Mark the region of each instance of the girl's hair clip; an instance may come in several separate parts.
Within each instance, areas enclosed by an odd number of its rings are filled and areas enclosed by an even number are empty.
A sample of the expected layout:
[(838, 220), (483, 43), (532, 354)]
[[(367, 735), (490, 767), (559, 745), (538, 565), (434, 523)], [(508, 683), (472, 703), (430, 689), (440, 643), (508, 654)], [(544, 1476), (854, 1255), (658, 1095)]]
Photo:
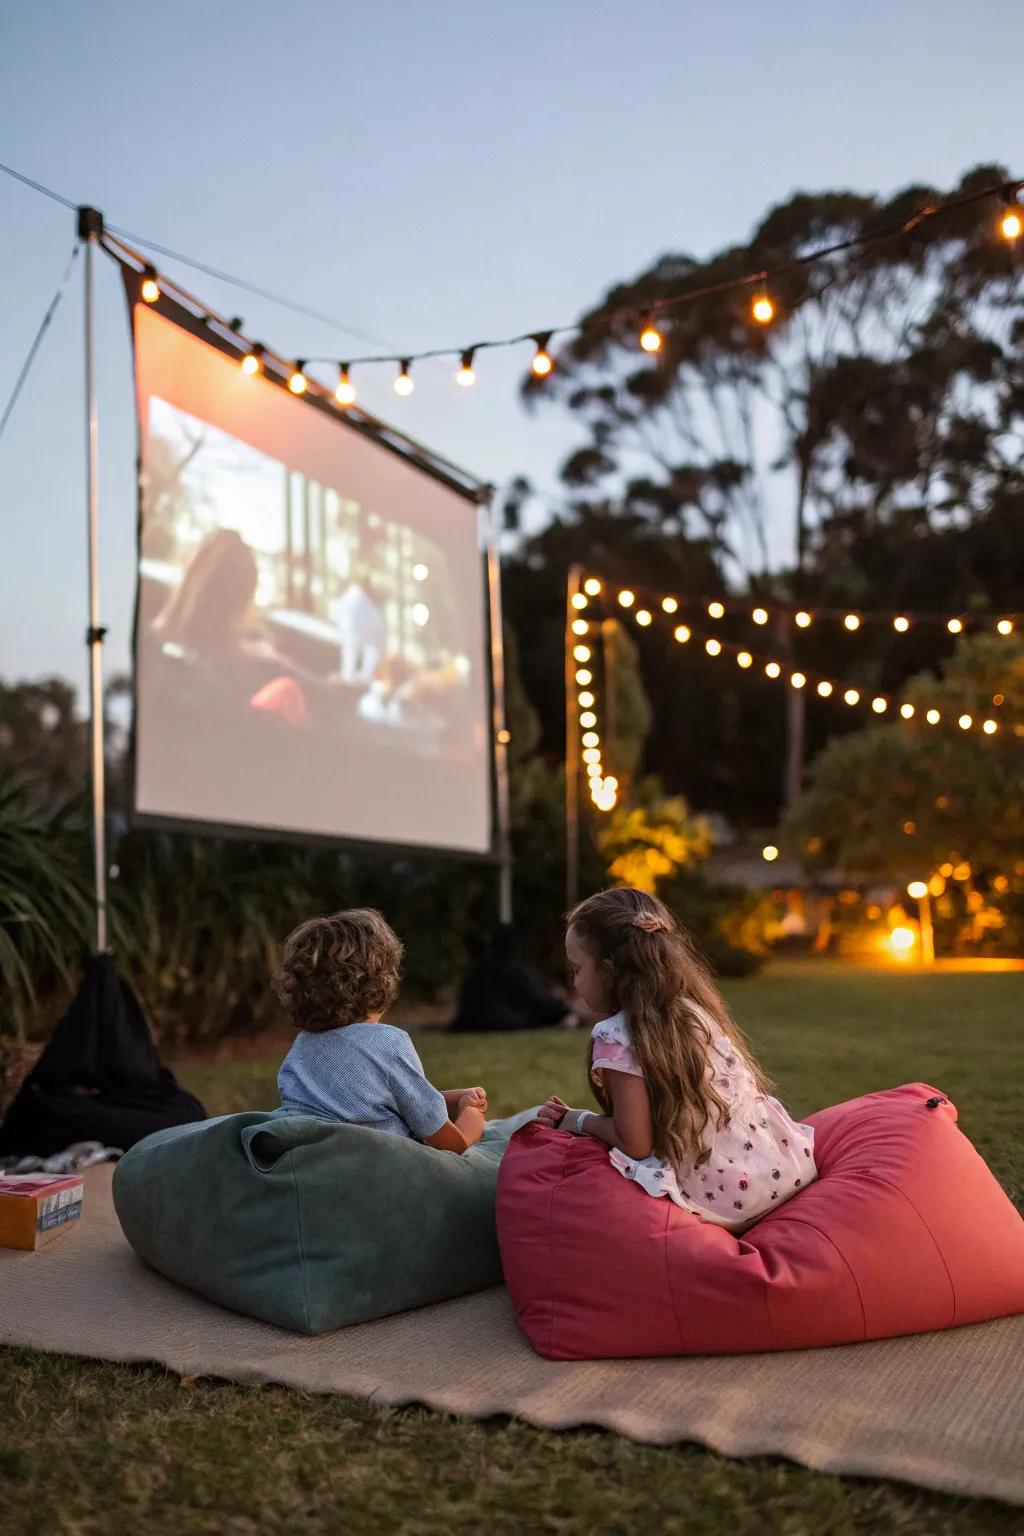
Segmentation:
[(631, 919), (631, 925), (648, 933), (653, 933), (668, 930), (670, 925), (665, 919), (655, 914), (638, 914)]

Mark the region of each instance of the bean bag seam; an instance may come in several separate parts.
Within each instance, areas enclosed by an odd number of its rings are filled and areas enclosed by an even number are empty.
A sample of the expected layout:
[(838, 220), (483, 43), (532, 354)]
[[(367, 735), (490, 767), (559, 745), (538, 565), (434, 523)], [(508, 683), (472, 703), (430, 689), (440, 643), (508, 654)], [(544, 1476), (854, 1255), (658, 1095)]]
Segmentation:
[[(857, 1295), (862, 1317), (863, 1337), (865, 1341), (868, 1337), (868, 1329), (866, 1313), (863, 1297), (856, 1274), (845, 1255), (832, 1238), (818, 1226), (804, 1218), (791, 1216), (790, 1220), (797, 1224), (801, 1224), (807, 1226), (825, 1240), (837, 1255), (849, 1273)], [(769, 1321), (771, 1327), (770, 1306), (770, 1292), (769, 1295)], [(772, 1329), (773, 1341), (775, 1337), (774, 1329)]]
[(297, 1232), (300, 1260), (301, 1291), (303, 1312), (307, 1333), (313, 1333), (310, 1315), (308, 1292), (306, 1256), (303, 1234), (302, 1211), (298, 1183), (295, 1174), (293, 1149), (289, 1149), (287, 1155), (293, 1190), (295, 1196)]
[(563, 1151), (560, 1177), (557, 1183), (552, 1182), (549, 1203), (548, 1233), (549, 1237), (548, 1266), (548, 1278), (547, 1289), (550, 1296), (548, 1349), (549, 1355), (554, 1349), (555, 1308), (555, 1295), (553, 1253), (554, 1239), (554, 1207), (556, 1191), (565, 1178), (565, 1152)]
[(957, 1304), (957, 1292), (942, 1249), (929, 1224), (915, 1203), (905, 1191), (884, 1178), (874, 1175), (878, 1183), (899, 1193), (917, 1216), (932, 1242), (947, 1277), (951, 1296), (951, 1326), (956, 1326)]
[(671, 1212), (667, 1209), (664, 1213), (664, 1224), (662, 1242), (662, 1251), (665, 1267), (667, 1287), (679, 1338), (682, 1344), (684, 1354), (688, 1352), (686, 1338), (677, 1307), (675, 1293), (672, 1283), (672, 1273), (668, 1255), (668, 1233)]

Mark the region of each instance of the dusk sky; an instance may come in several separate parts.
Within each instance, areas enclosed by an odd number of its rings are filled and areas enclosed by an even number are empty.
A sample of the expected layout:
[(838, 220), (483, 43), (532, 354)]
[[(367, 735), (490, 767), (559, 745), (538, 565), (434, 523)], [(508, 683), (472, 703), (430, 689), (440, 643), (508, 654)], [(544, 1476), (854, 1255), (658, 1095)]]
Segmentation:
[[(703, 255), (747, 234), (766, 208), (800, 189), (848, 188), (886, 193), (914, 179), (949, 186), (972, 164), (997, 160), (1024, 175), (1024, 137), (1017, 67), (1024, 30), (1020, 0), (794, 0), (783, 6), (662, 0), (518, 0), (517, 4), (384, 0), (377, 4), (185, 0), (157, 10), (112, 0), (21, 5), (0, 3), (0, 159), (126, 228), (325, 311), (398, 351), (457, 344), (569, 322), (612, 285), (671, 250)], [(9, 681), (58, 671), (85, 685), (86, 578), (80, 265), (0, 446), (0, 506), (6, 535), (0, 579), (0, 678)], [(457, 389), (449, 362), (418, 368), (414, 396), (400, 401), (387, 368), (360, 374), (360, 403), (497, 485), (522, 472), (545, 492), (533, 515), (557, 503), (557, 469), (578, 433), (559, 409), (526, 415), (517, 393), (530, 348), (482, 356), (474, 390)], [(97, 322), (100, 404), (103, 616), (110, 629), (107, 675), (126, 667), (134, 587), (134, 429), (127, 321), (114, 265), (99, 256)], [(73, 214), (0, 175), (0, 411), (73, 246)], [(366, 344), (169, 262), (170, 273), (287, 356), (344, 356)], [(778, 529), (774, 555), (787, 558), (787, 531)]]

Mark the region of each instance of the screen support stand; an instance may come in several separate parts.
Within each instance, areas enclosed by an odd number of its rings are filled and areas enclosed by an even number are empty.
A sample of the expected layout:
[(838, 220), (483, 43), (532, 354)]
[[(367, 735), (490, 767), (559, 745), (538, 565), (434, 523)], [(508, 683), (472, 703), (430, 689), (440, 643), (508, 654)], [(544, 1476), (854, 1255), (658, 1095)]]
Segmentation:
[(501, 924), (510, 924), (513, 920), (513, 896), (508, 743), (510, 739), (506, 724), (505, 701), (505, 673), (498, 522), (493, 493), (489, 488), (482, 503), (486, 519), (486, 537), (492, 677), (492, 727), (496, 785), (496, 825), (499, 868), (498, 911)]
[(94, 348), (93, 254), (96, 241), (103, 233), (103, 217), (98, 211), (85, 205), (77, 210), (77, 234), (84, 247), (84, 351), (85, 371), (89, 626), (86, 635), (90, 661), (90, 739), (95, 901), (95, 952), (102, 955), (108, 948), (107, 915), (107, 883), (103, 671), (103, 647), (106, 631), (99, 619), (98, 486), (98, 423), (95, 379)]

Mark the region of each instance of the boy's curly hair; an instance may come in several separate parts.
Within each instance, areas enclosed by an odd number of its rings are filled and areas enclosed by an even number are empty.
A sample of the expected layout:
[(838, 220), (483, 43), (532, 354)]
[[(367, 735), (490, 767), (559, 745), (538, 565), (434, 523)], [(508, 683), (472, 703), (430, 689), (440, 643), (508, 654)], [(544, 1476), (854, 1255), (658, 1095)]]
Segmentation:
[(356, 909), (310, 919), (299, 925), (285, 941), (281, 963), (271, 982), (295, 1029), (314, 1033), (331, 1030), (384, 1013), (397, 996), (403, 950), (401, 942), (379, 912), (372, 909)]

